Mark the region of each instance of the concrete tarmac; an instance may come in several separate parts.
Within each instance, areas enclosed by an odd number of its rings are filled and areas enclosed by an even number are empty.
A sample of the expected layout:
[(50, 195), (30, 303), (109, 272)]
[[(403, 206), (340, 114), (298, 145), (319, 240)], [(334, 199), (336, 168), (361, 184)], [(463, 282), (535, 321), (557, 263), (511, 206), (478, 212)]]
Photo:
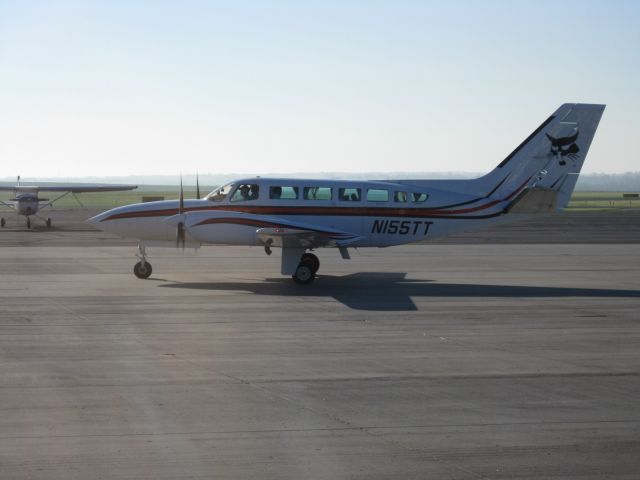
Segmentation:
[(198, 252), (150, 249), (155, 274), (147, 281), (132, 276), (135, 248), (116, 243), (82, 240), (82, 246), (67, 246), (50, 231), (56, 242), (0, 247), (0, 479), (177, 479), (181, 478), (322, 479), (358, 478), (519, 479), (636, 479), (640, 471), (640, 243), (475, 244), (423, 245), (360, 251), (344, 262), (334, 250), (319, 251), (322, 264), (319, 279), (311, 286), (298, 286), (280, 275), (278, 252), (268, 258), (259, 248), (207, 247)]

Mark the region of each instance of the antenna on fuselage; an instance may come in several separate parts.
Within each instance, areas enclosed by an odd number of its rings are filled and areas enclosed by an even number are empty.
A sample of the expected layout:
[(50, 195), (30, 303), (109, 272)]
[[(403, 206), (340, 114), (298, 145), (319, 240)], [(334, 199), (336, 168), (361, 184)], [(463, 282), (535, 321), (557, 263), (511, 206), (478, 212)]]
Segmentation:
[(179, 200), (178, 213), (181, 217), (177, 225), (176, 240), (176, 247), (181, 247), (184, 251), (186, 240), (184, 225), (184, 194), (183, 187), (182, 174), (180, 174), (180, 189)]

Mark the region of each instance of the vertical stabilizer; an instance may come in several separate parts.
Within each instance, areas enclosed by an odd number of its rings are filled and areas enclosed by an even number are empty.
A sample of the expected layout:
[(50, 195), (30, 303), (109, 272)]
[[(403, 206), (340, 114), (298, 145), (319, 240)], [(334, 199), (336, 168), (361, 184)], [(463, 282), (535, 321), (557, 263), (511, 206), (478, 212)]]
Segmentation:
[(495, 190), (491, 192), (491, 197), (504, 198), (523, 187), (545, 189), (557, 192), (557, 208), (561, 209), (566, 206), (570, 198), (604, 110), (605, 105), (581, 104), (564, 104), (491, 172), (480, 180), (485, 180), (488, 184), (495, 183)]
[(499, 201), (511, 199), (526, 188), (548, 189), (555, 192), (557, 210), (566, 207), (572, 192), (606, 105), (568, 103), (561, 106), (545, 120), (492, 171), (481, 177), (469, 180), (392, 180), (392, 182), (410, 185), (421, 188), (430, 188), (460, 193), (485, 198), (490, 197)]

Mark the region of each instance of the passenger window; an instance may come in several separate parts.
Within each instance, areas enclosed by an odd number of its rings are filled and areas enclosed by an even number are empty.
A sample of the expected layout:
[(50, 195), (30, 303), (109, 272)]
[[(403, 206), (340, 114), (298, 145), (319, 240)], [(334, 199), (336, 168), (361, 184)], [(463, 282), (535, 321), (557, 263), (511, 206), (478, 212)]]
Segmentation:
[(394, 202), (399, 203), (406, 203), (408, 198), (408, 196), (407, 192), (400, 191), (396, 191), (395, 193), (394, 191)]
[(304, 187), (303, 194), (305, 200), (332, 200), (332, 187)]
[(419, 193), (413, 192), (412, 194), (413, 202), (416, 203), (420, 203), (424, 202), (428, 199), (428, 195), (424, 193)]
[(231, 201), (234, 202), (253, 200), (258, 199), (259, 193), (259, 186), (256, 184), (240, 184), (231, 197)]
[(361, 188), (339, 188), (339, 200), (344, 201), (361, 201)]
[(367, 201), (376, 202), (387, 202), (389, 198), (389, 191), (382, 189), (367, 189)]
[(271, 186), (269, 190), (269, 199), (292, 200), (296, 200), (298, 197), (298, 187), (284, 186)]

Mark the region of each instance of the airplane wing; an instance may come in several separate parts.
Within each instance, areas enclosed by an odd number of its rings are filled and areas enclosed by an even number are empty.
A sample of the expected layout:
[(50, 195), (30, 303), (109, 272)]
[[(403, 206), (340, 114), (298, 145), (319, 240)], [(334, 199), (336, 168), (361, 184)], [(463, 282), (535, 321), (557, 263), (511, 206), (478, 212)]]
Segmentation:
[(0, 191), (15, 191), (21, 189), (31, 188), (37, 191), (66, 192), (75, 193), (101, 192), (114, 191), (124, 191), (136, 189), (137, 185), (84, 184), (68, 184), (64, 185), (39, 186), (37, 185), (21, 186), (0, 186)]
[(66, 192), (75, 193), (103, 192), (116, 191), (124, 191), (136, 189), (138, 185), (107, 185), (77, 184), (69, 184), (65, 185), (45, 186), (38, 186), (38, 191)]
[(332, 231), (334, 232), (286, 227), (267, 227), (256, 230), (257, 235), (266, 245), (285, 248), (297, 247), (312, 248), (328, 246), (341, 247), (347, 246), (362, 238), (361, 236), (352, 235), (345, 232)]
[[(187, 213), (184, 222), (189, 234), (197, 240), (203, 242), (214, 242), (218, 237), (220, 227), (235, 225), (254, 227), (258, 238), (266, 245), (277, 247), (300, 247), (311, 248), (327, 246), (341, 247), (349, 245), (363, 238), (362, 236), (343, 231), (301, 222), (294, 222), (277, 217), (239, 212), (215, 210)], [(166, 222), (172, 224), (181, 221), (179, 214), (166, 220)]]

